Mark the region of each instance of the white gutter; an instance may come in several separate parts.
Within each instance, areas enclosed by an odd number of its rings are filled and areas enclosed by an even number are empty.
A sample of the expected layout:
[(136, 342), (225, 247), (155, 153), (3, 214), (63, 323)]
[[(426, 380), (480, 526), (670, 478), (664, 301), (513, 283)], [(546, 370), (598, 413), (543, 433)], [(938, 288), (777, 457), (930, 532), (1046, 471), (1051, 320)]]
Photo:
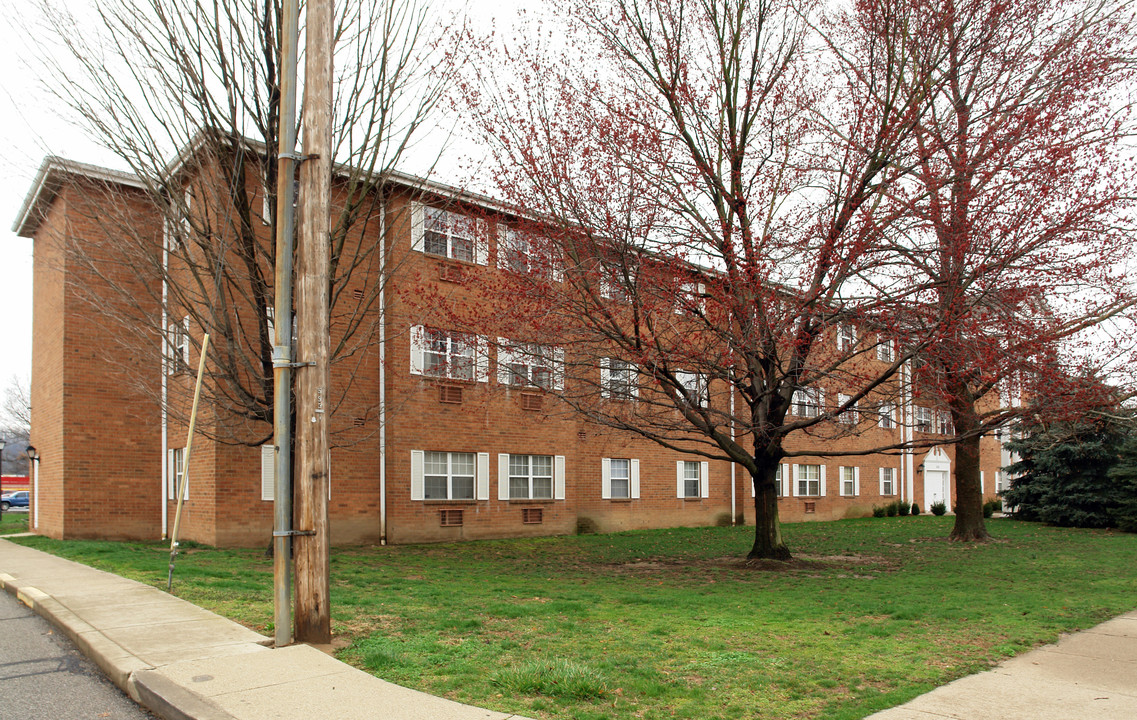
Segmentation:
[(905, 445), (903, 452), (903, 465), (905, 469), (905, 477), (907, 493), (907, 502), (914, 503), (914, 454), (910, 444), (913, 439), (912, 417), (914, 413), (912, 404), (911, 375), (911, 360), (905, 362), (902, 372), (903, 381), (902, 386), (902, 415), (903, 419), (902, 440)]
[(386, 203), (381, 206), (380, 219), (379, 259), (380, 269), (379, 310), (379, 461), (380, 483), (380, 544), (384, 546), (387, 542), (386, 472), (386, 410), (385, 406), (386, 390), (386, 319), (385, 315), (386, 243), (385, 226)]
[(161, 448), (160, 467), (161, 488), (159, 496), (161, 511), (161, 540), (167, 540), (168, 514), (167, 491), (169, 481), (168, 475), (168, 369), (167, 365), (171, 350), (169, 346), (170, 340), (168, 333), (168, 282), (169, 252), (168, 223), (164, 217), (163, 222), (162, 278), (161, 347), (161, 360), (159, 366), (161, 374), (161, 398), (160, 402), (161, 424)]
[[(732, 461), (730, 465), (731, 487), (731, 526), (736, 525), (736, 470), (737, 464)], [(730, 387), (730, 436), (733, 443), (735, 437), (734, 417), (735, 407), (735, 389), (732, 384)]]

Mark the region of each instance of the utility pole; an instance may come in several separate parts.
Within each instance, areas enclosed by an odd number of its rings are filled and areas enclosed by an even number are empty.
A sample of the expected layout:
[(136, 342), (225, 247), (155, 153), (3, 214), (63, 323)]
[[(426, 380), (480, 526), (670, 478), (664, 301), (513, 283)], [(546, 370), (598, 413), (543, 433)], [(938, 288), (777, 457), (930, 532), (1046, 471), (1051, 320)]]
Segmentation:
[(309, 0), (306, 9), (306, 56), (303, 131), (304, 159), (300, 171), (302, 207), (297, 259), (296, 304), (298, 330), (297, 357), (307, 366), (300, 368), (296, 382), (297, 426), (297, 508), (295, 640), (323, 645), (331, 641), (329, 597), (329, 529), (327, 519), (330, 462), (327, 430), (330, 340), (329, 303), (331, 139), (332, 107), (332, 0)]
[(278, 159), (275, 255), (274, 347), (273, 356), (274, 380), (274, 435), (275, 457), (273, 550), (274, 556), (274, 643), (277, 648), (289, 645), (292, 637), (290, 572), (291, 568), (292, 496), (291, 467), (292, 293), (293, 249), (295, 228), (296, 110), (297, 60), (299, 0), (284, 0), (281, 46), (281, 94), (278, 134)]

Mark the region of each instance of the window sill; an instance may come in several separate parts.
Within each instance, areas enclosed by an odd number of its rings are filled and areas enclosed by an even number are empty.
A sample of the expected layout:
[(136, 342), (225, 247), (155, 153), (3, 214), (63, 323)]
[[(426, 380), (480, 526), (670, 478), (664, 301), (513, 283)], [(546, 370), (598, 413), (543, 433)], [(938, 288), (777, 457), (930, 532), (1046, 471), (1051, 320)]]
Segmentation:
[(474, 499), (425, 499), (421, 501), (424, 505), (445, 505), (449, 506), (458, 505), (475, 505), (479, 502), (485, 502)]
[(634, 498), (609, 498), (608, 501), (615, 503), (625, 503), (630, 504)]
[(524, 499), (522, 498), (511, 498), (507, 501), (511, 504), (551, 504), (557, 502), (564, 502), (551, 498)]
[(681, 499), (687, 502), (701, 502), (704, 498), (701, 497), (685, 496)]

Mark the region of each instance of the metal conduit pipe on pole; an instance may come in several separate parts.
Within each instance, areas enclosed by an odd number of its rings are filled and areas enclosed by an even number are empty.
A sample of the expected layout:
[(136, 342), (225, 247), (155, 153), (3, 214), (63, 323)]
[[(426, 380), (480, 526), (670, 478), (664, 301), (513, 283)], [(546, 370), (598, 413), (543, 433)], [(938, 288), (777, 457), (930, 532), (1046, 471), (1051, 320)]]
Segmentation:
[(274, 642), (276, 647), (288, 646), (292, 641), (291, 600), (291, 575), (292, 492), (291, 473), (291, 403), (292, 273), (295, 226), (296, 114), (298, 23), (299, 0), (284, 0), (281, 45), (281, 94), (278, 135), (275, 261), (274, 347), (273, 352), (274, 384), (274, 439), (275, 453), (273, 550), (274, 554)]

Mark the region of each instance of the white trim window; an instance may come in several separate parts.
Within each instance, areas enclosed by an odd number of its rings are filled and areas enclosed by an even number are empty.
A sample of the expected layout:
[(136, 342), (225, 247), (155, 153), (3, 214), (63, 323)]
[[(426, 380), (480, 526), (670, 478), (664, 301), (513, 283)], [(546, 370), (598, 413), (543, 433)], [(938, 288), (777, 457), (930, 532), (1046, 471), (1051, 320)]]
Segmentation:
[(896, 468), (880, 468), (879, 494), (882, 496), (892, 496), (896, 494)]
[(533, 275), (557, 282), (563, 281), (563, 269), (562, 264), (546, 245), (548, 241), (499, 222), (497, 226), (498, 238), (497, 260), (499, 268), (519, 274)]
[(896, 419), (895, 415), (896, 409), (895, 405), (891, 403), (880, 403), (879, 408), (878, 426), (882, 429), (894, 429), (896, 425)]
[(954, 426), (952, 421), (951, 412), (947, 410), (938, 410), (936, 413), (936, 431), (938, 434), (949, 435), (954, 434)]
[(602, 358), (600, 367), (601, 375), (601, 394), (603, 398), (629, 400), (638, 396), (638, 387), (637, 382), (638, 368), (632, 363), (614, 358)]
[(848, 351), (853, 349), (856, 344), (856, 330), (854, 325), (850, 323), (840, 323), (837, 328), (836, 332), (838, 349), (842, 351)]
[(423, 481), (423, 500), (471, 500), (475, 499), (476, 455), (470, 452), (451, 452), (425, 451), (424, 456)]
[(412, 501), (435, 500), (489, 500), (489, 453), (484, 453), (411, 450), (410, 493)]
[(709, 462), (703, 461), (689, 461), (681, 460), (676, 462), (677, 488), (677, 498), (709, 498)]
[(634, 458), (602, 458), (602, 499), (639, 499), (639, 460)]
[(823, 395), (821, 387), (803, 387), (794, 391), (791, 401), (791, 413), (800, 417), (816, 417), (820, 416)]
[(601, 263), (600, 268), (601, 276), (599, 282), (601, 297), (607, 300), (622, 303), (629, 303), (635, 287), (636, 275), (635, 270), (629, 267), (626, 271), (621, 265), (609, 263)]
[(683, 282), (679, 284), (674, 311), (677, 314), (701, 315), (705, 313), (706, 307), (706, 287), (704, 283), (698, 282)]
[(682, 371), (676, 371), (674, 376), (689, 398), (695, 399), (693, 405), (700, 407), (706, 407), (709, 402), (709, 390), (706, 376), (699, 373)]
[(477, 221), (473, 218), (443, 209), (423, 205), (422, 251), (429, 255), (473, 263), (478, 262), (477, 243)]
[(411, 365), (412, 374), (448, 379), (484, 382), (488, 381), (488, 357), (485, 339), (474, 335), (427, 328), (420, 326), (413, 326), (410, 335)]
[(845, 497), (855, 497), (860, 495), (859, 482), (859, 467), (851, 466), (842, 466), (839, 468), (840, 480), (840, 494)]
[[(175, 501), (178, 497), (179, 489), (185, 481), (185, 448), (170, 448), (168, 451), (168, 472), (167, 476), (169, 479), (168, 498)], [(188, 499), (188, 485), (187, 483), (183, 497)]]
[(1003, 471), (996, 471), (995, 478), (995, 490), (996, 494), (1001, 494), (1004, 489), (1004, 480), (1005, 476)]
[(934, 432), (935, 414), (931, 408), (916, 406), (914, 409), (914, 430), (921, 432), (930, 433)]
[(794, 466), (795, 474), (795, 496), (810, 497), (823, 496), (823, 475), (824, 465), (814, 464), (799, 464)]
[[(850, 425), (857, 425), (859, 418), (859, 405), (855, 402), (850, 408), (840, 413), (835, 420), (840, 423)], [(851, 400), (851, 396), (843, 393), (838, 393), (838, 407), (842, 407)]]
[(563, 390), (564, 370), (564, 353), (562, 348), (531, 343), (516, 342), (503, 338), (499, 338), (498, 359), (498, 383), (514, 387), (537, 387), (549, 390)]
[(527, 455), (509, 454), (508, 462), (509, 499), (553, 499), (554, 457), (546, 455)]
[(878, 344), (876, 348), (877, 359), (883, 362), (891, 363), (895, 362), (895, 349), (893, 340), (885, 338), (878, 338)]
[(190, 366), (190, 343), (189, 332), (190, 318), (187, 314), (180, 323), (175, 322), (168, 325), (168, 336), (167, 371), (172, 374), (189, 372)]

